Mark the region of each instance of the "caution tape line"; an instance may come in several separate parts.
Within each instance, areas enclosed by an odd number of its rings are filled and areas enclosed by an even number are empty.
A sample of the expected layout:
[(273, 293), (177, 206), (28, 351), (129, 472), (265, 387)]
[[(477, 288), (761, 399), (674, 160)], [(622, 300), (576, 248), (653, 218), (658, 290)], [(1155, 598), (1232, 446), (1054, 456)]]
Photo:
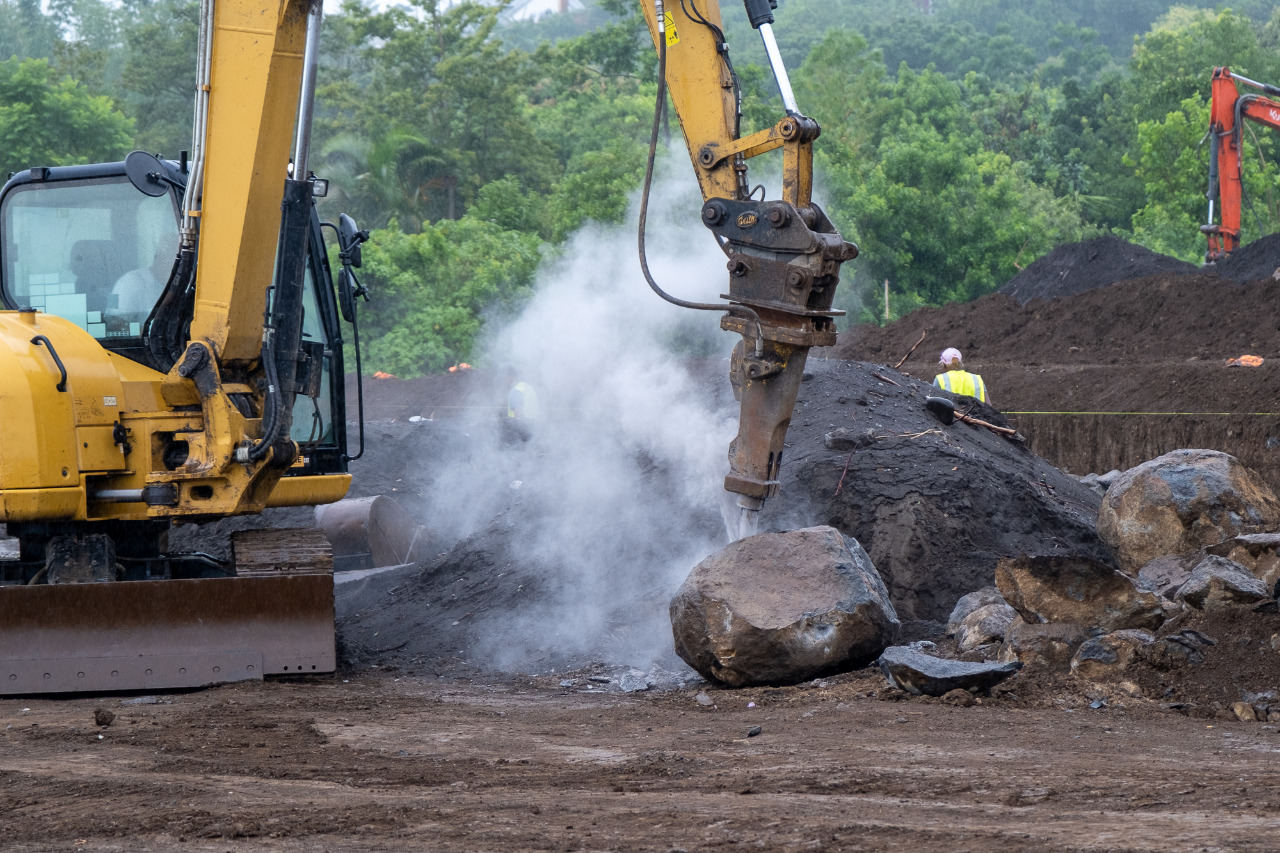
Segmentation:
[(1004, 415), (1052, 415), (1056, 416), (1073, 415), (1099, 416), (1103, 415), (1120, 416), (1225, 416), (1248, 416), (1271, 417), (1280, 416), (1280, 413), (1260, 412), (1237, 413), (1231, 412), (1089, 412), (1067, 411), (1003, 411)]

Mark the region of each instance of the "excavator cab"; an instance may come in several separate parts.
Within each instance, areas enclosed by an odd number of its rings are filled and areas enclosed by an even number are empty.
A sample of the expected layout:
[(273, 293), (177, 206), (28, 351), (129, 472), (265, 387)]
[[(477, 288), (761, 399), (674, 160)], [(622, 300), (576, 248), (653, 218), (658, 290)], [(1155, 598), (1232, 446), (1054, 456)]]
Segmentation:
[[(133, 154), (128, 162), (95, 165), (30, 169), (13, 176), (0, 193), (0, 298), (8, 310), (31, 310), (63, 318), (91, 335), (105, 350), (162, 372), (144, 338), (149, 321), (160, 308), (161, 296), (171, 283), (179, 249), (180, 202), (188, 175), (180, 163), (143, 155), (152, 169), (151, 192), (140, 191), (137, 180), (129, 175)], [(344, 370), (340, 318), (319, 220), (313, 209), (308, 261), (303, 278), (302, 345), (315, 354), (312, 370), (295, 398), (290, 436), (301, 447), (300, 461), (287, 471), (285, 477), (339, 473), (347, 471)]]

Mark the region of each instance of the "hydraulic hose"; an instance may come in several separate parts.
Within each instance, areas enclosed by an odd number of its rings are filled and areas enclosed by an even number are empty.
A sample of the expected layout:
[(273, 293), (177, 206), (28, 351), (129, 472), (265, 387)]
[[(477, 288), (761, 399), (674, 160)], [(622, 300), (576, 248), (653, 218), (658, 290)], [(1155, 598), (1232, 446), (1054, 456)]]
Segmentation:
[(667, 49), (665, 31), (664, 11), (662, 0), (656, 0), (655, 4), (658, 33), (658, 45), (659, 61), (657, 94), (639, 213), (638, 242), (640, 266), (646, 282), (659, 297), (677, 306), (697, 310), (723, 311), (745, 317), (755, 323), (757, 332), (755, 342), (756, 355), (762, 352), (763, 343), (759, 317), (755, 311), (743, 305), (718, 303), (699, 303), (672, 296), (661, 288), (652, 276), (647, 263), (646, 240), (647, 213), (662, 115), (667, 92), (666, 79)]

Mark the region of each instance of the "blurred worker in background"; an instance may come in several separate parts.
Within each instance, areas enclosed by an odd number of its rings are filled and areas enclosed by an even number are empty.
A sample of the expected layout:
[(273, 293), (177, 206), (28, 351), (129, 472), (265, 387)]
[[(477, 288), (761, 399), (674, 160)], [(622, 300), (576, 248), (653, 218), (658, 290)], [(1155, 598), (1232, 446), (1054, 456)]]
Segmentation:
[(940, 355), (940, 365), (944, 371), (936, 376), (933, 382), (935, 387), (957, 394), (971, 396), (984, 403), (991, 404), (982, 377), (964, 370), (960, 350), (953, 348), (947, 348)]
[(507, 418), (520, 420), (535, 419), (539, 416), (537, 397), (532, 387), (519, 378), (516, 369), (508, 367), (507, 376), (509, 384)]

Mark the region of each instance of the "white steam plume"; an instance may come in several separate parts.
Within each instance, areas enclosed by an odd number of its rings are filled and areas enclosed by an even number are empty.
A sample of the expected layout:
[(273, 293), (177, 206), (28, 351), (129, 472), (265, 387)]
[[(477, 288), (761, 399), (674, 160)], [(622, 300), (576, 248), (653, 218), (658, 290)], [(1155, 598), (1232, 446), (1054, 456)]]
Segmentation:
[[(736, 431), (737, 408), (729, 388), (727, 357), (738, 337), (719, 329), (720, 313), (682, 309), (663, 301), (648, 288), (638, 266), (634, 206), (626, 225), (584, 227), (540, 276), (534, 297), (520, 316), (495, 335), (483, 361), (496, 366), (511, 364), (536, 391), (540, 410), (527, 442), (503, 440), (499, 430), (474, 442), (472, 454), (437, 474), (437, 493), (448, 498), (433, 510), (432, 526), (461, 536), (510, 537), (513, 562), (543, 570), (526, 602), (477, 629), (471, 659), (505, 668), (528, 669), (592, 659), (643, 667), (674, 660), (667, 603), (693, 565), (727, 541), (719, 520), (728, 445)], [(713, 303), (727, 287), (725, 257), (700, 221), (701, 197), (688, 173), (653, 187), (648, 224), (648, 259), (654, 278), (673, 295)], [(690, 345), (715, 355), (698, 362), (687, 353)], [(682, 353), (672, 345), (676, 337), (686, 345)]]

